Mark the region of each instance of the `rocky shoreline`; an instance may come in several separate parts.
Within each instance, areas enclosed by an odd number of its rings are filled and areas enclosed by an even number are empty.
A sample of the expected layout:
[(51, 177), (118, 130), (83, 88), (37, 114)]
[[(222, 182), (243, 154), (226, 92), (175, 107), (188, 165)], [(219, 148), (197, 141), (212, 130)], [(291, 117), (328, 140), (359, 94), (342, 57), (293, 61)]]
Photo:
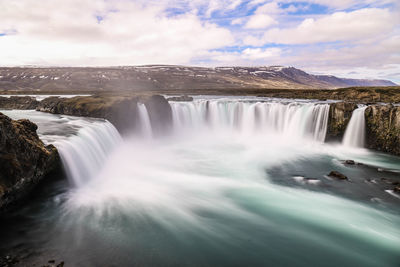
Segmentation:
[[(138, 127), (139, 113), (136, 103), (143, 103), (148, 110), (151, 122), (155, 127), (156, 134), (163, 134), (169, 131), (172, 123), (172, 111), (167, 101), (191, 101), (194, 99), (184, 95), (182, 96), (166, 98), (160, 95), (102, 95), (84, 96), (79, 96), (71, 98), (50, 97), (38, 102), (34, 98), (26, 97), (0, 97), (0, 109), (35, 109), (39, 111), (57, 114), (102, 118), (109, 120), (122, 134), (127, 133), (131, 130)], [(400, 106), (396, 106), (392, 104), (378, 103), (368, 103), (369, 105), (365, 112), (367, 133), (366, 148), (368, 148), (396, 155), (400, 155)], [(330, 108), (326, 141), (340, 141), (343, 137), (346, 127), (350, 120), (352, 113), (360, 103), (367, 104), (363, 101), (338, 101), (340, 102), (330, 103)], [(298, 97), (305, 97), (301, 93)], [(395, 94), (393, 99), (397, 99)]]
[(43, 180), (47, 174), (58, 168), (60, 163), (57, 149), (52, 145), (45, 146), (36, 133), (37, 125), (27, 120), (13, 120), (1, 113), (0, 114), (0, 213), (4, 212), (24, 198), (33, 190), (35, 186)]
[[(171, 129), (172, 121), (172, 111), (168, 101), (192, 101), (193, 99), (187, 96), (175, 97), (167, 99), (161, 95), (127, 96), (93, 95), (95, 96), (79, 96), (71, 98), (49, 97), (39, 102), (30, 97), (20, 97), (0, 98), (0, 109), (29, 109), (56, 114), (91, 117), (107, 119), (123, 134), (138, 126), (139, 112), (137, 103), (143, 103), (147, 108), (152, 125), (157, 126), (153, 129), (156, 134), (161, 135), (167, 133)], [(0, 189), (0, 210), (28, 193), (45, 175), (59, 164), (56, 148), (50, 145), (46, 147), (36, 134), (37, 125), (27, 120), (14, 121), (0, 113), (1, 170)], [(367, 138), (365, 147), (395, 155), (400, 155), (400, 106), (395, 106), (391, 104), (371, 104), (365, 111)], [(341, 141), (353, 111), (357, 108), (357, 104), (353, 102), (336, 102), (330, 104), (330, 108), (326, 141)]]

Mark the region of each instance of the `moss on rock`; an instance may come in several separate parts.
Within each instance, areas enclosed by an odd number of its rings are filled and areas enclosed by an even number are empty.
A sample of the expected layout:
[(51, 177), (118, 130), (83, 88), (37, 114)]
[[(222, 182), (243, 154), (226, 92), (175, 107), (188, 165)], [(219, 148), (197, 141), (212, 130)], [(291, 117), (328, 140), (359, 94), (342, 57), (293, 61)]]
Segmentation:
[(390, 105), (373, 105), (368, 107), (365, 112), (367, 135), (367, 147), (373, 149), (393, 154), (400, 155), (400, 106), (395, 106), (388, 104)]

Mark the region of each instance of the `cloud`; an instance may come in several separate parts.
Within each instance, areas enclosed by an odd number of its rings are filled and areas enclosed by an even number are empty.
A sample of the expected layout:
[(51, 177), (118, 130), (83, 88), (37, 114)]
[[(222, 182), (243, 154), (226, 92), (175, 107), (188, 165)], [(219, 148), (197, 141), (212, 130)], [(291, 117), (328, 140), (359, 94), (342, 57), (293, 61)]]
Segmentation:
[(263, 59), (267, 59), (275, 57), (279, 57), (281, 55), (282, 49), (278, 48), (269, 48), (265, 49), (257, 48), (251, 49), (253, 48), (246, 48), (246, 49), (242, 51), (242, 57), (246, 59), (256, 60)]
[(245, 28), (248, 29), (263, 29), (275, 24), (277, 24), (277, 21), (272, 17), (268, 15), (264, 14), (257, 14), (250, 17), (250, 18), (245, 25)]
[(56, 0), (20, 0), (16, 1), (0, 0), (0, 65), (67, 65), (71, 66), (112, 65), (166, 64), (211, 65), (290, 65), (310, 71), (343, 73), (343, 76), (362, 75), (370, 76), (375, 72), (378, 77), (392, 77), (399, 72), (400, 58), (400, 17), (398, 0), (306, 0), (302, 1), (284, 0)]
[(250, 17), (244, 27), (244, 28), (249, 29), (263, 29), (268, 28), (268, 27), (278, 23), (271, 14), (278, 14), (282, 12), (282, 11), (279, 6), (276, 2), (271, 2), (260, 6), (255, 10), (254, 15), (250, 16)]
[(338, 12), (315, 19), (311, 18), (304, 19), (298, 26), (291, 28), (275, 28), (268, 31), (257, 41), (250, 39), (253, 44), (277, 43), (282, 44), (306, 44), (355, 40), (360, 40), (366, 38), (375, 38), (389, 32), (394, 29), (399, 20), (396, 13), (391, 12), (387, 9), (371, 8), (367, 8), (349, 12)]
[(231, 25), (240, 25), (244, 23), (244, 18), (237, 18), (231, 21)]
[[(234, 44), (234, 38), (229, 30), (208, 22), (202, 21), (195, 15), (190, 12), (168, 18), (161, 6), (148, 6), (126, 1), (96, 1), (80, 0), (58, 1), (44, 0), (39, 2), (32, 0), (21, 0), (11, 4), (1, 1), (1, 6), (8, 7), (0, 9), (0, 17), (2, 21), (0, 31), (11, 28), (16, 30), (18, 34), (2, 36), (0, 40), (0, 52), (1, 64), (9, 65), (28, 64), (63, 65), (125, 65), (154, 63), (187, 64), (198, 54), (211, 49), (216, 49)], [(96, 16), (102, 15), (103, 20), (99, 23)]]

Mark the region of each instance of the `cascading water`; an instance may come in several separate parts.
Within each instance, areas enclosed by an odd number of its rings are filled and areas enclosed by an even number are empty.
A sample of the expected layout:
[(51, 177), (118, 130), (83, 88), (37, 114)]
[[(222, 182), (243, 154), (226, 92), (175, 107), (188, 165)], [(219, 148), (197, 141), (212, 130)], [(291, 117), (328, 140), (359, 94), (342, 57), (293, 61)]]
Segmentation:
[(224, 100), (196, 100), (192, 102), (171, 102), (174, 127), (176, 131), (181, 131), (184, 129), (189, 129), (234, 130), (240, 133), (249, 134), (277, 134), (282, 135), (287, 138), (308, 138), (320, 142), (324, 142), (327, 129), (329, 109), (329, 104), (299, 103), (259, 102), (255, 103)]
[[(77, 186), (72, 191), (68, 183), (57, 181), (46, 200), (39, 200), (40, 208), (34, 209), (34, 216), (19, 216), (18, 221), (25, 217), (31, 218), (16, 230), (13, 238), (34, 248), (32, 255), (43, 260), (43, 250), (72, 266), (270, 266), (397, 266), (400, 253), (399, 200), (368, 180), (383, 173), (369, 164), (376, 164), (381, 168), (398, 170), (399, 160), (371, 153), (355, 153), (342, 147), (322, 143), (326, 135), (329, 105), (325, 103), (299, 102), (283, 103), (276, 100), (262, 102), (234, 99), (197, 99), (192, 102), (171, 102), (175, 133), (145, 142), (138, 136), (128, 136), (118, 144), (120, 137), (110, 123), (81, 118), (72, 118), (86, 123), (71, 128), (71, 119), (32, 111), (35, 119), (52, 116), (52, 120), (39, 124), (39, 133), (43, 139), (55, 140), (70, 176)], [(151, 136), (151, 128), (145, 106), (138, 105), (142, 135)], [(334, 169), (349, 175), (351, 182), (332, 180), (325, 175)], [(340, 163), (338, 159), (349, 158), (365, 164), (350, 167)], [(0, 236), (5, 240), (2, 244), (11, 244), (2, 235), (9, 229), (1, 225)], [(387, 179), (398, 179), (398, 173), (384, 172)], [(55, 136), (61, 132), (61, 139)]]
[(91, 123), (80, 129), (77, 134), (66, 139), (58, 141), (54, 143), (58, 150), (65, 170), (69, 179), (77, 186), (81, 186), (97, 174), (101, 169), (107, 158), (111, 152), (121, 140), (121, 138), (118, 132), (112, 124), (107, 121)]
[(145, 137), (152, 137), (152, 128), (149, 115), (146, 106), (142, 103), (138, 103), (139, 118), (140, 128), (141, 134)]
[(349, 147), (363, 148), (365, 143), (365, 118), (364, 114), (367, 107), (363, 106), (358, 108), (353, 111), (351, 118), (347, 127), (344, 135), (343, 142), (342, 142), (344, 146)]

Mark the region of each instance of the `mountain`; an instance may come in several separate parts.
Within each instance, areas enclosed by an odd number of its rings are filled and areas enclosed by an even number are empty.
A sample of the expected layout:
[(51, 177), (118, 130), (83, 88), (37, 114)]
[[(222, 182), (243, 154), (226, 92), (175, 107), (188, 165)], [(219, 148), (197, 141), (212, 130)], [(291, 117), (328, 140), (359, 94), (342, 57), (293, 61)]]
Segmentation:
[(339, 78), (334, 76), (312, 75), (293, 67), (272, 66), (268, 67), (221, 67), (211, 68), (165, 65), (148, 65), (144, 66), (108, 67), (0, 67), (0, 90), (49, 91), (98, 91), (121, 90), (147, 90), (212, 89), (259, 88), (282, 89), (329, 89), (353, 86), (392, 86), (397, 84), (387, 80), (366, 80)]

